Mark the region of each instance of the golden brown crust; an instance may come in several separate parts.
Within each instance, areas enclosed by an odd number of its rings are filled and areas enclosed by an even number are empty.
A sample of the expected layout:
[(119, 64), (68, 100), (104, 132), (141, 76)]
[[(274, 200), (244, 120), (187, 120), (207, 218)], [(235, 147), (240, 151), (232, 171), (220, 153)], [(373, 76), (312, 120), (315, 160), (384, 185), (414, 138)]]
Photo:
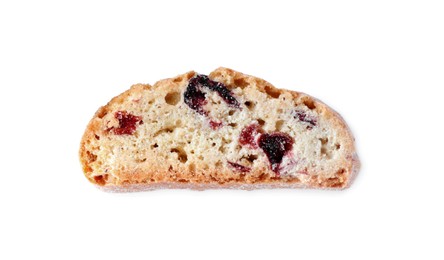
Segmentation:
[(202, 189), (209, 188), (239, 188), (244, 189), (265, 188), (292, 188), (299, 187), (322, 188), (343, 188), (348, 187), (359, 168), (359, 161), (355, 152), (354, 139), (345, 122), (340, 115), (323, 103), (316, 99), (303, 93), (275, 88), (273, 85), (261, 79), (243, 74), (227, 68), (218, 68), (208, 76), (212, 79), (223, 83), (229, 87), (237, 87), (242, 88), (249, 85), (254, 84), (258, 90), (273, 98), (277, 97), (283, 93), (290, 93), (294, 100), (295, 105), (302, 104), (316, 112), (331, 123), (333, 127), (337, 129), (338, 136), (342, 141), (342, 149), (347, 156), (337, 161), (338, 169), (334, 176), (320, 172), (311, 175), (303, 184), (299, 178), (277, 178), (273, 175), (269, 174), (270, 170), (264, 167), (248, 173), (234, 173), (230, 170), (221, 168), (217, 170), (208, 169), (204, 175), (190, 168), (162, 169), (160, 159), (152, 159), (152, 165), (146, 166), (141, 169), (117, 169), (110, 175), (107, 169), (93, 169), (92, 164), (98, 160), (97, 155), (90, 152), (90, 148), (97, 138), (103, 138), (109, 135), (107, 131), (107, 123), (104, 119), (108, 113), (114, 113), (117, 106), (132, 97), (143, 95), (144, 91), (153, 89), (158, 92), (167, 92), (179, 88), (197, 73), (192, 71), (172, 78), (159, 81), (152, 86), (140, 84), (135, 85), (120, 95), (115, 97), (106, 105), (98, 109), (94, 116), (89, 123), (82, 138), (80, 148), (80, 159), (85, 175), (89, 181), (97, 185), (102, 186), (109, 190), (143, 190), (166, 187)]

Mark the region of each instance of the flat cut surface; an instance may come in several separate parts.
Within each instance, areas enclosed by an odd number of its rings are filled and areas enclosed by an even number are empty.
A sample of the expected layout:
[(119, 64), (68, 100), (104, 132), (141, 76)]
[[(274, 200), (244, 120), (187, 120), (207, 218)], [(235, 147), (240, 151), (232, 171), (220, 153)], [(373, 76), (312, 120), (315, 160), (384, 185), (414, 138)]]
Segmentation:
[(147, 189), (158, 187), (195, 188), (239, 188), (248, 189), (270, 187), (276, 188), (305, 187), (343, 188), (348, 186), (360, 167), (355, 150), (353, 137), (345, 123), (338, 114), (321, 102), (305, 94), (276, 88), (264, 80), (225, 68), (219, 68), (211, 73), (209, 77), (191, 72), (173, 78), (162, 80), (153, 85), (136, 85), (100, 108), (90, 123), (82, 140), (80, 154), (85, 174), (92, 183), (116, 190), (133, 190), (137, 183)]

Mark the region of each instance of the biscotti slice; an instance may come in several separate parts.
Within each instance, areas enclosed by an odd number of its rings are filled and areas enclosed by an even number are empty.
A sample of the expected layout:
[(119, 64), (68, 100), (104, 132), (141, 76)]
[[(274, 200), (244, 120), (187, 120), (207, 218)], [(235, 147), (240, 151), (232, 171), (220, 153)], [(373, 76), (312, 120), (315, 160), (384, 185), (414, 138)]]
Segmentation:
[(90, 122), (81, 141), (80, 158), (85, 175), (94, 184), (118, 191), (164, 188), (190, 188), (194, 189), (225, 188), (254, 189), (259, 188), (293, 188), (297, 187), (320, 188), (343, 188), (349, 186), (360, 165), (355, 150), (353, 136), (342, 118), (324, 103), (305, 94), (276, 88), (264, 80), (225, 68), (219, 68), (207, 76), (193, 72), (160, 81), (153, 85), (136, 84), (98, 110)]

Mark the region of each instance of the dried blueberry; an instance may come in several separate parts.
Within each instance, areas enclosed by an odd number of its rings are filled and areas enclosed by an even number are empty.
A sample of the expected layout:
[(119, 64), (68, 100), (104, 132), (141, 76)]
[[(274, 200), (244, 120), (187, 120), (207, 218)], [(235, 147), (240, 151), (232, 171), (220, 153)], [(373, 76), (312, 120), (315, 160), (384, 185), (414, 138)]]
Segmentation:
[(209, 90), (217, 92), (220, 97), (231, 107), (240, 108), (240, 104), (233, 96), (231, 92), (224, 84), (211, 80), (208, 76), (204, 75), (198, 74), (190, 80), (186, 90), (184, 93), (184, 101), (190, 108), (203, 115), (207, 115), (207, 111), (204, 111), (203, 107), (207, 102), (205, 99), (205, 93), (201, 90), (204, 88), (208, 88)]
[(279, 167), (285, 154), (292, 150), (293, 143), (293, 139), (289, 135), (284, 133), (277, 132), (272, 134), (265, 133), (260, 136), (258, 142), (259, 146), (266, 154), (271, 165), (271, 169), (279, 176)]
[(205, 99), (205, 93), (201, 91), (199, 85), (200, 85), (199, 81), (199, 77), (195, 77), (190, 80), (190, 81), (186, 90), (184, 93), (184, 102), (192, 109), (196, 111), (200, 114), (204, 115), (208, 114), (203, 110), (203, 106), (207, 103)]

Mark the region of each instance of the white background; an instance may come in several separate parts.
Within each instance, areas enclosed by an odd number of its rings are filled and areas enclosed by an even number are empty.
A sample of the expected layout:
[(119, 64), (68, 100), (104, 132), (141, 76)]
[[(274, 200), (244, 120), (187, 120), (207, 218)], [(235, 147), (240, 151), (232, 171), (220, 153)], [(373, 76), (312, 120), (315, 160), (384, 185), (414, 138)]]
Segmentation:
[[(124, 1), (117, 3), (113, 1), (0, 1), (0, 145), (1, 149), (0, 228), (0, 259), (332, 259), (443, 259), (444, 226), (443, 201), (444, 196), (443, 143), (444, 31), (443, 1), (291, 1), (258, 1), (247, 3), (226, 0), (217, 2), (173, 1), (144, 2)], [(276, 86), (306, 92), (324, 101), (342, 114), (353, 130), (363, 167), (352, 187), (343, 191), (304, 190), (212, 191), (164, 190), (144, 193), (112, 194), (96, 190), (83, 176), (78, 159), (79, 142), (87, 123), (98, 107), (136, 83), (150, 83), (192, 70), (207, 74), (220, 65), (264, 78)]]

